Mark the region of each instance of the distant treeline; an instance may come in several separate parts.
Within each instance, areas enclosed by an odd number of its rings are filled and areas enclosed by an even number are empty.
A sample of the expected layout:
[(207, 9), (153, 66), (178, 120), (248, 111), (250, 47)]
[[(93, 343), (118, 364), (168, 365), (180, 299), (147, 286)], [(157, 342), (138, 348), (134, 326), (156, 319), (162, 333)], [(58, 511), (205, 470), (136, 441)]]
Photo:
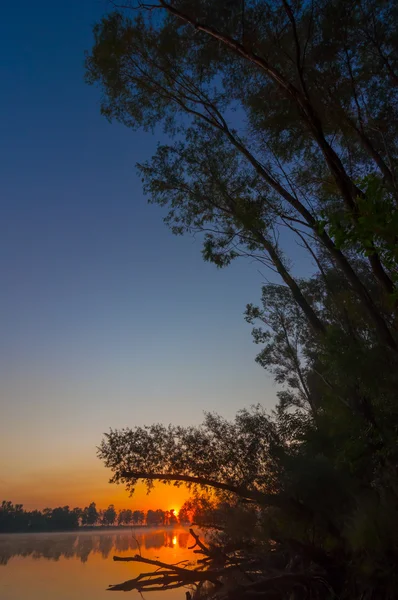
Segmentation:
[(164, 511), (160, 509), (147, 511), (126, 509), (116, 510), (112, 503), (105, 510), (97, 510), (95, 501), (83, 509), (78, 507), (71, 508), (67, 506), (52, 508), (46, 508), (42, 511), (38, 510), (29, 511), (24, 509), (22, 504), (14, 504), (9, 501), (3, 501), (0, 507), (0, 532), (56, 531), (74, 530), (81, 527), (96, 526), (169, 526), (189, 523), (188, 513), (183, 509), (176, 515), (174, 510)]

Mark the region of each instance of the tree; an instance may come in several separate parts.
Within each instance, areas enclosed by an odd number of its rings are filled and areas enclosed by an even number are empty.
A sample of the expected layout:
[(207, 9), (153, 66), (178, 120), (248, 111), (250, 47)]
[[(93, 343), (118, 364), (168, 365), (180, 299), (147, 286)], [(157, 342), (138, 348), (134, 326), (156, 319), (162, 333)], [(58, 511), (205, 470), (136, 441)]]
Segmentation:
[(132, 516), (132, 521), (134, 525), (143, 525), (145, 521), (145, 515), (144, 511), (138, 510), (134, 510)]
[[(137, 481), (142, 478), (150, 491), (156, 479), (166, 483), (174, 482), (178, 484), (184, 483), (190, 488), (201, 486), (210, 486), (218, 490), (237, 493), (250, 499), (269, 501), (268, 493), (257, 491), (259, 486), (271, 491), (272, 475), (267, 459), (269, 446), (274, 441), (275, 427), (269, 418), (259, 406), (254, 415), (244, 410), (238, 414), (233, 424), (212, 414), (207, 413), (203, 426), (199, 428), (185, 428), (174, 426), (155, 425), (117, 431), (111, 430), (105, 437), (99, 446), (98, 455), (113, 472), (112, 483), (123, 483), (132, 492)], [(164, 447), (168, 447), (168, 454), (158, 451)], [(148, 511), (147, 522), (150, 515)]]
[(84, 508), (82, 516), (82, 524), (84, 525), (88, 525), (92, 526), (96, 524), (99, 518), (99, 515), (96, 507), (96, 503), (92, 502), (89, 506)]
[(180, 509), (178, 515), (178, 520), (181, 525), (191, 524), (191, 520), (189, 512), (185, 505), (187, 503), (184, 503), (182, 507)]
[(203, 527), (208, 527), (211, 521), (214, 525), (214, 521), (212, 517), (215, 509), (216, 509), (216, 502), (209, 495), (203, 494), (198, 494), (186, 500), (180, 510), (179, 517), (180, 523), (183, 524), (191, 523)]
[[(49, 522), (50, 529), (57, 530), (64, 530), (75, 529), (79, 527), (79, 523), (81, 516), (82, 512), (80, 508), (75, 508), (71, 510), (68, 505), (63, 507), (58, 507), (51, 510), (47, 513), (47, 517)], [(45, 513), (47, 512), (45, 508)]]
[(77, 528), (79, 524), (80, 509), (71, 509), (67, 506), (52, 509), (51, 519), (51, 523), (53, 528), (58, 529), (58, 528), (63, 529)]
[(138, 524), (143, 525), (145, 521), (145, 515), (144, 511), (140, 510), (139, 512), (138, 510)]
[(148, 510), (146, 520), (147, 526), (157, 526), (164, 525), (165, 523), (165, 513), (160, 508), (155, 511), (151, 510)]
[[(397, 131), (388, 115), (396, 114), (395, 89), (391, 85), (392, 66), (389, 45), (395, 43), (391, 3), (374, 3), (366, 9), (329, 0), (313, 5), (308, 2), (293, 8), (286, 2), (245, 2), (245, 38), (241, 39), (241, 21), (232, 10), (226, 15), (223, 4), (204, 1), (181, 5), (162, 2), (149, 13), (164, 12), (164, 18), (152, 18), (145, 13), (120, 11), (107, 16), (95, 29), (95, 46), (87, 61), (88, 81), (101, 84), (104, 93), (102, 111), (108, 118), (115, 118), (132, 127), (150, 127), (163, 122), (171, 137), (178, 132), (179, 138), (174, 144), (161, 146), (151, 162), (140, 167), (151, 200), (170, 207), (167, 221), (176, 233), (199, 230), (205, 233), (204, 256), (222, 267), (238, 255), (251, 255), (273, 266), (286, 284), (314, 330), (323, 336), (325, 327), (291, 275), (276, 237), (287, 228), (314, 236), (338, 266), (366, 310), (383, 344), (397, 352), (396, 338), (350, 262), (349, 249), (366, 255), (381, 292), (393, 302), (396, 292), (396, 260), (391, 253), (391, 236), (369, 218), (369, 190), (365, 181), (357, 183), (362, 174), (371, 174), (377, 183), (379, 204), (383, 206), (383, 223), (397, 221), (394, 161)], [(376, 39), (369, 27), (369, 15), (377, 30), (378, 50), (369, 50), (367, 39)], [(231, 109), (238, 108), (245, 119), (230, 120)], [(347, 222), (342, 231), (335, 225)]]
[(122, 509), (124, 510), (120, 510), (117, 517), (118, 525), (128, 525), (133, 522), (133, 512), (129, 509)]
[[(397, 470), (398, 298), (397, 89), (398, 75), (396, 7), (390, 0), (295, 2), (267, 0), (224, 3), (205, 0), (161, 1), (155, 4), (132, 4), (105, 17), (95, 28), (95, 44), (87, 62), (88, 80), (102, 86), (102, 113), (133, 128), (149, 129), (162, 124), (170, 138), (140, 170), (149, 200), (167, 208), (166, 222), (175, 234), (196, 233), (203, 241), (203, 257), (222, 268), (238, 257), (254, 258), (273, 270), (278, 280), (263, 287), (261, 306), (247, 305), (246, 319), (254, 325), (253, 338), (261, 348), (256, 360), (273, 374), (279, 387), (277, 405), (269, 415), (261, 407), (240, 411), (232, 422), (208, 413), (201, 427), (151, 425), (107, 433), (98, 454), (113, 474), (111, 481), (124, 484), (132, 492), (140, 479), (151, 489), (154, 481), (187, 486), (197, 495), (191, 506), (200, 525), (210, 528), (212, 545), (207, 546), (193, 533), (206, 569), (187, 570), (149, 561), (161, 570), (111, 589), (173, 589), (188, 583), (221, 585), (222, 578), (237, 568), (251, 582), (228, 594), (228, 599), (270, 594), (279, 600), (296, 597), (394, 598), (398, 589), (393, 567), (398, 556), (397, 506), (398, 492)], [(295, 240), (313, 261), (313, 272), (305, 279), (295, 276), (292, 260), (284, 254)]]
[(102, 516), (102, 524), (110, 526), (114, 524), (116, 520), (117, 514), (115, 508), (113, 504), (110, 504), (107, 509), (104, 510)]
[(0, 531), (3, 532), (22, 531), (26, 526), (26, 514), (24, 510), (22, 504), (18, 504), (14, 505), (11, 501), (7, 501), (3, 500), (0, 506)]
[(168, 524), (174, 526), (178, 524), (178, 520), (176, 515), (175, 514), (175, 510), (173, 509), (172, 508), (169, 512), (168, 520)]
[[(26, 530), (31, 531), (44, 531), (47, 529), (46, 524), (41, 511), (37, 510), (26, 512), (27, 519), (26, 526)], [(25, 532), (25, 527), (24, 530)]]
[(133, 511), (130, 509), (126, 509), (125, 512), (124, 524), (127, 525), (131, 524), (132, 523), (132, 519)]

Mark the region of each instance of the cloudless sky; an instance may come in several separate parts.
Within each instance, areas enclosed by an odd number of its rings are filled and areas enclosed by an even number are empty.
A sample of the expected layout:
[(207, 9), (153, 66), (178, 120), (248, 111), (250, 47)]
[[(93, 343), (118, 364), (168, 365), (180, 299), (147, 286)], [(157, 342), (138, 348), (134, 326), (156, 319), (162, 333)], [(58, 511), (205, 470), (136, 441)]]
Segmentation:
[[(92, 26), (108, 8), (106, 0), (65, 1), (5, 2), (0, 22), (1, 70), (0, 115), (0, 282), (0, 497), (32, 507), (59, 504), (83, 504), (96, 499), (102, 506), (113, 500), (122, 505), (127, 496), (107, 484), (108, 474), (94, 454), (105, 430), (156, 422), (188, 424), (201, 422), (203, 410), (213, 410), (231, 418), (239, 408), (259, 402), (271, 408), (276, 394), (271, 378), (253, 361), (258, 348), (252, 343), (249, 325), (242, 318), (246, 302), (258, 302), (263, 281), (258, 265), (243, 261), (221, 271), (202, 260), (200, 242), (188, 237), (174, 237), (163, 223), (162, 209), (147, 204), (134, 164), (152, 156), (160, 136), (130, 131), (116, 123), (109, 124), (99, 113), (100, 91), (84, 84), (84, 52), (92, 46)], [(147, 501), (140, 490), (135, 503), (159, 506), (184, 496), (162, 489)]]

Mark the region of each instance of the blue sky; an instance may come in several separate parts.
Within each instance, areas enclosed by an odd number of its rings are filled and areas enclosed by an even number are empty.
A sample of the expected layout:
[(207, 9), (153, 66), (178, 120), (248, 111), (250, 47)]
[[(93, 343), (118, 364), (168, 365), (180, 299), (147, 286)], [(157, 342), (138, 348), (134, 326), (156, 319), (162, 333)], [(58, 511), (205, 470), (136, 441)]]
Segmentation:
[[(272, 407), (276, 391), (269, 376), (254, 361), (257, 348), (251, 341), (250, 326), (243, 319), (245, 304), (258, 301), (263, 280), (258, 265), (240, 261), (222, 272), (202, 261), (200, 242), (188, 237), (175, 238), (162, 222), (162, 209), (146, 204), (134, 164), (151, 156), (159, 139), (156, 135), (130, 131), (118, 124), (109, 124), (99, 113), (99, 91), (84, 84), (84, 51), (90, 48), (92, 26), (108, 7), (106, 1), (32, 2), (5, 3), (0, 24), (1, 64), (0, 226), (1, 320), (0, 353), (1, 396), (0, 445), (2, 463), (0, 486), (11, 500), (39, 505), (42, 501), (15, 495), (29, 495), (25, 482), (56, 471), (62, 473), (100, 469), (94, 450), (107, 428), (154, 422), (199, 423), (204, 410), (215, 410), (230, 418), (239, 408), (259, 402)], [(108, 477), (101, 471), (102, 482)]]

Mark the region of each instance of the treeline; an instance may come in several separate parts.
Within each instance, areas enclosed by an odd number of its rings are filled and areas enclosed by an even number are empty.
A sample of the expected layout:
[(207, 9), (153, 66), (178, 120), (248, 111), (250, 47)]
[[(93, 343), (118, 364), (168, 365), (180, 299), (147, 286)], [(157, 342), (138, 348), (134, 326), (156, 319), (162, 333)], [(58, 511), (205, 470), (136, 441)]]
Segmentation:
[(188, 512), (182, 509), (176, 516), (174, 509), (164, 511), (160, 509), (147, 511), (126, 509), (116, 510), (112, 503), (105, 510), (98, 510), (94, 501), (83, 509), (78, 507), (71, 508), (67, 506), (52, 508), (46, 508), (42, 511), (38, 510), (29, 511), (24, 509), (22, 504), (14, 504), (9, 501), (3, 501), (0, 507), (0, 532), (57, 531), (75, 530), (81, 527), (94, 526), (174, 526), (189, 523)]

